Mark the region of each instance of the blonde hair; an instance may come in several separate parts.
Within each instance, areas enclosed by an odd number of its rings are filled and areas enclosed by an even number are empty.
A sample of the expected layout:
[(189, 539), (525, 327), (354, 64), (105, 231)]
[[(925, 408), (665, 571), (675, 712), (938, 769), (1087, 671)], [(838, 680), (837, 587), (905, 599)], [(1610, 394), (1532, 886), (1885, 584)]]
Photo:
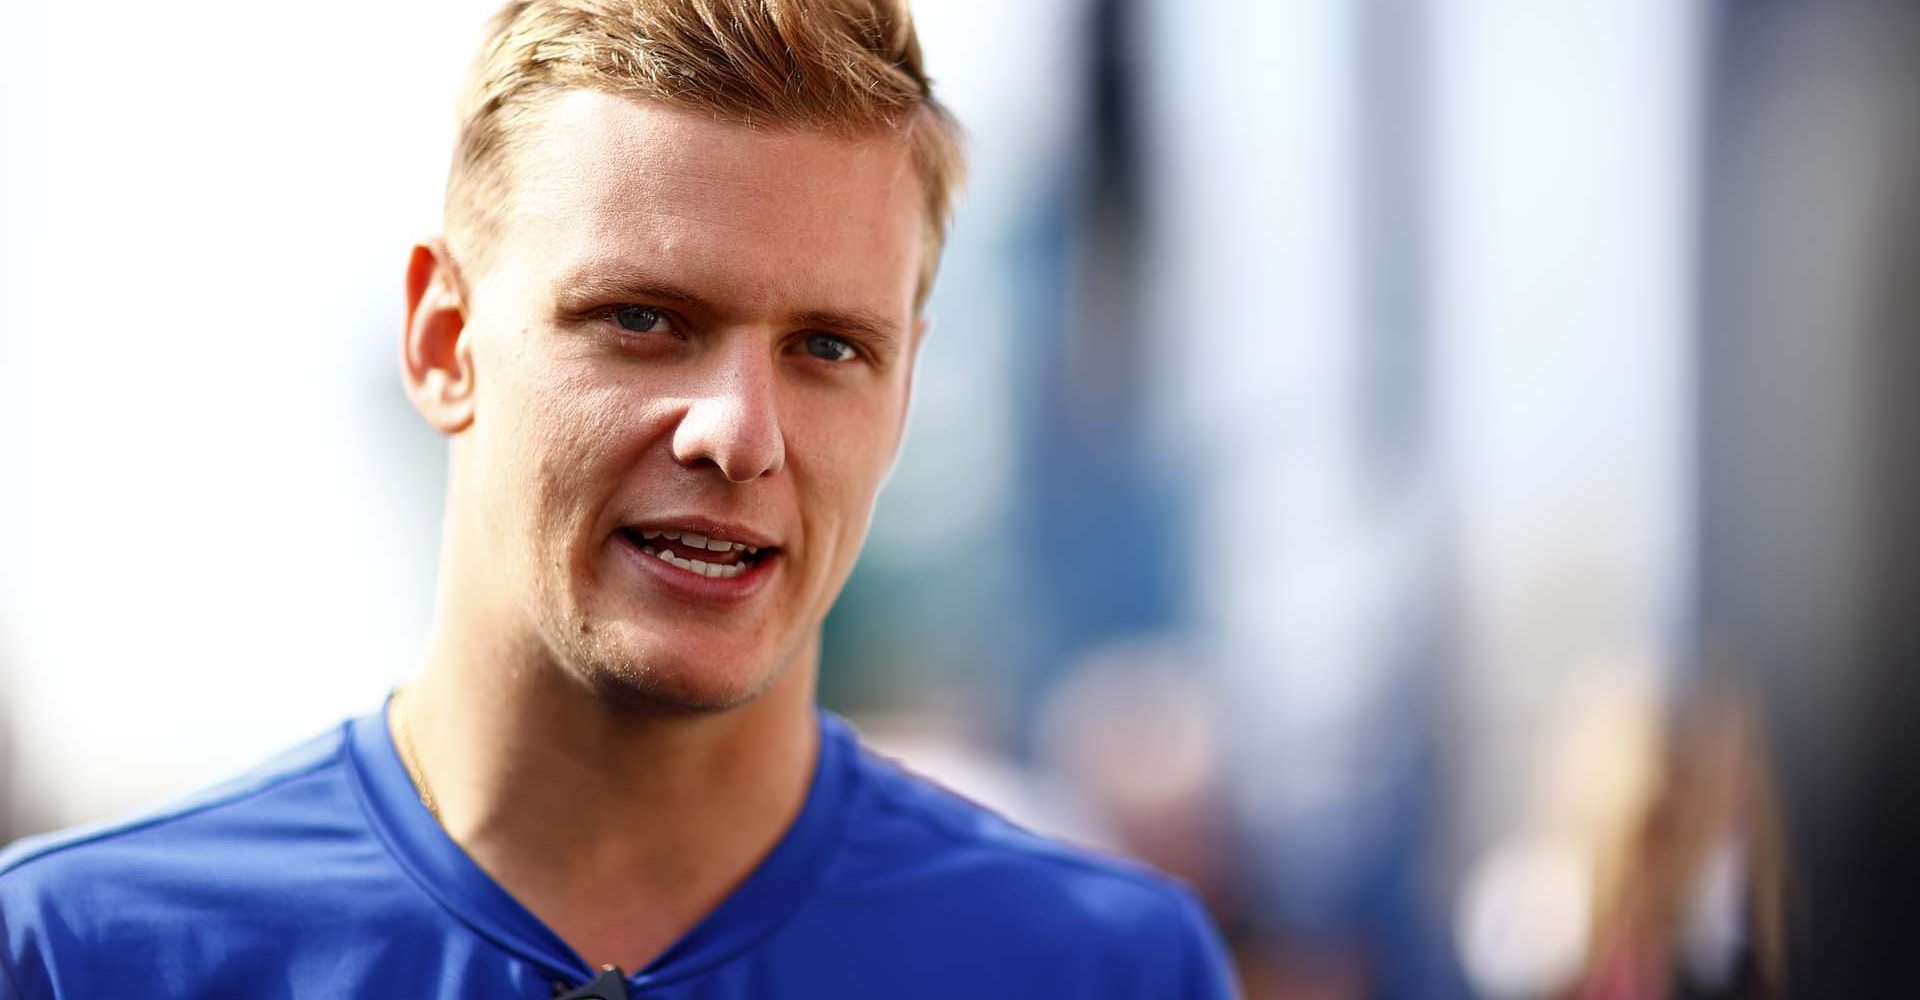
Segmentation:
[(567, 90), (590, 89), (657, 101), (747, 125), (806, 129), (853, 137), (889, 132), (906, 137), (925, 196), (927, 230), (917, 300), (925, 299), (945, 236), (952, 202), (964, 172), (958, 123), (934, 96), (905, 0), (514, 0), (495, 15), (459, 100), (459, 134), (446, 192), (446, 235), (476, 269), (485, 265), (512, 192), (516, 145), (529, 135), (545, 100)]

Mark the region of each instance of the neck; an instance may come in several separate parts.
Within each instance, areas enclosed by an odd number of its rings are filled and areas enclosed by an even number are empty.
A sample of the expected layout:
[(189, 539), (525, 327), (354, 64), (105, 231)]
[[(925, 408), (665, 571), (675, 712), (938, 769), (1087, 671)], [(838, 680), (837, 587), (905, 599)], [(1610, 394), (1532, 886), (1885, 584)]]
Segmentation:
[(595, 966), (612, 963), (634, 971), (674, 942), (739, 885), (778, 841), (804, 804), (818, 746), (812, 692), (818, 653), (816, 638), (765, 692), (743, 706), (720, 712), (689, 712), (612, 702), (553, 662), (436, 643), (421, 674), (394, 700), (392, 724), (409, 744), (416, 781), (430, 791), (443, 828), (484, 870)]

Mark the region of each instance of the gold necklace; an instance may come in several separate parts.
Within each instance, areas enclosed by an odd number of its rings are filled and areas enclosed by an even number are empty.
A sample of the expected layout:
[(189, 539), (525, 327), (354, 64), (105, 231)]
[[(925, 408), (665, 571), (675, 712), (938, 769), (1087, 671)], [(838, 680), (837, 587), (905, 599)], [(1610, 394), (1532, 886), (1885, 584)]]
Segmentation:
[(400, 754), (401, 761), (421, 802), (438, 824), (442, 821), (437, 804), (413, 744), (410, 727), (405, 716), (400, 710), (402, 691), (396, 691), (390, 713), (397, 736), (396, 744)]

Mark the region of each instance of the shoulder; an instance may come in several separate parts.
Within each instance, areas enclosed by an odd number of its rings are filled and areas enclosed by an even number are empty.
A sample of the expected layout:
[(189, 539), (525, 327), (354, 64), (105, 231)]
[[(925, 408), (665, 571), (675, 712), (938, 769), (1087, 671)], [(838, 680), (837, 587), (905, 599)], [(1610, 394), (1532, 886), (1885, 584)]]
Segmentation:
[(863, 748), (861, 752), (864, 796), (846, 835), (846, 849), (832, 891), (843, 896), (882, 898), (896, 921), (924, 914), (943, 940), (976, 949), (1016, 948), (1048, 963), (1087, 964), (1087, 974), (1123, 976), (1128, 984), (1116, 996), (1225, 997), (1233, 993), (1222, 946), (1210, 918), (1187, 886), (1146, 866), (1036, 834), (986, 808)]
[(61, 876), (69, 871), (102, 862), (131, 860), (128, 853), (146, 862), (163, 864), (174, 856), (172, 851), (153, 852), (151, 848), (162, 843), (220, 839), (236, 823), (245, 823), (248, 804), (327, 771), (337, 761), (344, 742), (344, 729), (327, 732), (280, 754), (244, 774), (157, 809), (116, 820), (19, 840), (0, 852), (0, 887), (11, 888)]
[(265, 880), (284, 879), (307, 867), (289, 857), (285, 848), (292, 844), (338, 842), (336, 834), (345, 822), (341, 807), (353, 794), (338, 773), (345, 731), (343, 726), (288, 750), (246, 774), (159, 809), (112, 822), (25, 839), (0, 852), (0, 970), (11, 964), (20, 975), (56, 953), (152, 935), (215, 911), (232, 912), (229, 898)]

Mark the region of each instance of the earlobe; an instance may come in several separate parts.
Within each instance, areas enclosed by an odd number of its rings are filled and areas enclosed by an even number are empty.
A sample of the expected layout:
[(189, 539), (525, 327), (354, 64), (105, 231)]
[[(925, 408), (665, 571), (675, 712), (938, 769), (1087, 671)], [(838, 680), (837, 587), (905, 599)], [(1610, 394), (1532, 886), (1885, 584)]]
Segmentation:
[(453, 260), (443, 243), (436, 240), (413, 247), (406, 275), (407, 312), (403, 341), (403, 377), (409, 398), (430, 424), (443, 433), (454, 434), (466, 428), (473, 420), (474, 375), (470, 341), (467, 335), (464, 287)]

